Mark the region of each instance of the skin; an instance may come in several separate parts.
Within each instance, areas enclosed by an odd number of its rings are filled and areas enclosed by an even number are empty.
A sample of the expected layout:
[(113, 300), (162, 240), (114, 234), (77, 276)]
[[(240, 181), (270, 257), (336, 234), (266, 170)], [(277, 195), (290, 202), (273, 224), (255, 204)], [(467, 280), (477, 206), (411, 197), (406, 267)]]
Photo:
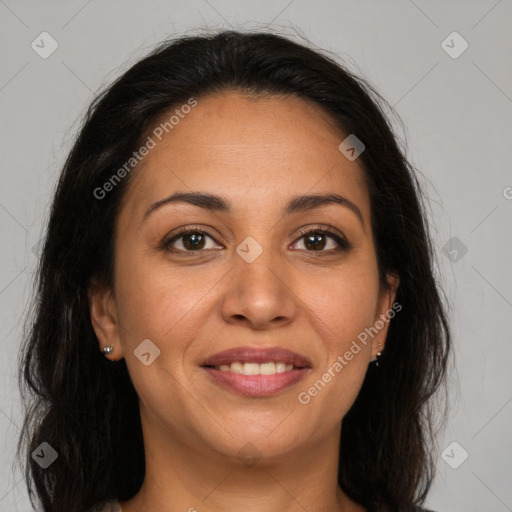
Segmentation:
[[(123, 512), (201, 511), (364, 511), (337, 486), (337, 473), (341, 420), (356, 399), (371, 360), (384, 348), (387, 324), (306, 406), (296, 399), (324, 374), (365, 328), (373, 325), (393, 304), (399, 278), (389, 276), (387, 286), (380, 284), (371, 224), (369, 195), (358, 160), (349, 161), (337, 148), (345, 136), (335, 128), (331, 119), (315, 105), (296, 97), (275, 96), (255, 98), (231, 91), (198, 99), (198, 105), (153, 148), (138, 167), (127, 190), (117, 222), (114, 290), (96, 283), (90, 290), (91, 319), (101, 347), (114, 344), (111, 360), (124, 358), (139, 397), (146, 458), (146, 477), (140, 492), (122, 504)], [(273, 396), (260, 398), (244, 396), (218, 386), (200, 366), (207, 356), (239, 346), (288, 348), (309, 358), (313, 365), (301, 382)], [(231, 203), (232, 213), (214, 212), (185, 203), (168, 204), (143, 217), (150, 206), (174, 193), (193, 191), (220, 195)], [(348, 207), (333, 204), (283, 217), (283, 207), (296, 195), (339, 193), (357, 206), (363, 221)], [(299, 229), (320, 225), (341, 231), (351, 246), (345, 251), (329, 236), (318, 250), (308, 247)], [(201, 252), (186, 249), (183, 237), (166, 250), (161, 248), (162, 241), (182, 227), (196, 228), (209, 234)], [(264, 250), (254, 262), (248, 263), (236, 253), (236, 247), (250, 235)], [(144, 339), (149, 339), (160, 349), (160, 356), (145, 367), (133, 352)], [(237, 453), (246, 446), (261, 458), (248, 467)]]

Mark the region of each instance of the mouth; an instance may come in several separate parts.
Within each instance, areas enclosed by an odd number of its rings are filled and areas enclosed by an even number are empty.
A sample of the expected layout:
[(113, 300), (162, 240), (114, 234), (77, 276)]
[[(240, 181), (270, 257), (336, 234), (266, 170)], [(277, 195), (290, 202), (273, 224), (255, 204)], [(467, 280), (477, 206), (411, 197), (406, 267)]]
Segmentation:
[(243, 363), (239, 361), (228, 364), (224, 364), (212, 366), (205, 366), (207, 367), (222, 371), (230, 372), (236, 374), (242, 374), (247, 376), (258, 375), (274, 375), (278, 373), (283, 373), (286, 371), (290, 371), (297, 368), (292, 364), (288, 364), (282, 361), (268, 361), (263, 363), (247, 362)]
[(206, 359), (201, 366), (205, 369), (216, 384), (242, 395), (249, 396), (269, 396), (280, 392), (294, 385), (304, 378), (312, 366), (308, 358), (283, 348), (259, 349), (242, 347), (235, 349), (224, 351)]

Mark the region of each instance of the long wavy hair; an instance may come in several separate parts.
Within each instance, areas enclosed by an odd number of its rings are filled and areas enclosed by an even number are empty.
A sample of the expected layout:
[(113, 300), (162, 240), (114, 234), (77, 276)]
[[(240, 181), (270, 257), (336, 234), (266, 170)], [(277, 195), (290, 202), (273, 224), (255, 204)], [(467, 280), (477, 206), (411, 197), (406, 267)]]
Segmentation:
[[(93, 99), (59, 178), (52, 204), (20, 356), (20, 386), (26, 409), (18, 450), (32, 504), (36, 496), (46, 512), (82, 512), (96, 509), (108, 499), (126, 500), (137, 494), (145, 475), (144, 449), (137, 394), (130, 379), (124, 359), (114, 363), (103, 358), (90, 318), (87, 290), (93, 278), (112, 287), (116, 219), (125, 192), (137, 168), (100, 200), (95, 193), (143, 144), (151, 128), (171, 108), (213, 93), (235, 89), (249, 94), (296, 95), (324, 110), (344, 134), (355, 134), (367, 147), (358, 160), (362, 165), (370, 195), (372, 226), (382, 284), (388, 271), (401, 276), (396, 299), (403, 308), (390, 323), (385, 350), (377, 367), (370, 365), (358, 397), (343, 420), (338, 477), (339, 485), (353, 500), (372, 510), (408, 511), (423, 503), (434, 476), (435, 434), (446, 413), (446, 393), (437, 399), (439, 389), (446, 391), (445, 378), (451, 342), (445, 302), (434, 272), (434, 252), (426, 221), (425, 202), (415, 173), (385, 111), (392, 109), (367, 81), (353, 74), (329, 54), (272, 33), (223, 32), (164, 41)], [(45, 441), (59, 454), (57, 460), (44, 470), (31, 454)], [(438, 415), (439, 403), (445, 406)]]

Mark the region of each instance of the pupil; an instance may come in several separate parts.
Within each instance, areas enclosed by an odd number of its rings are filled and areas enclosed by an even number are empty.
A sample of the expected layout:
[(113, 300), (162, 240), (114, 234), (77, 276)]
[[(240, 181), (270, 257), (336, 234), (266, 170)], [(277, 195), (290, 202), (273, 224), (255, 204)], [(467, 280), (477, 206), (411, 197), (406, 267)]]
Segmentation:
[(190, 248), (195, 249), (200, 248), (201, 244), (203, 241), (203, 237), (201, 234), (194, 233), (187, 235), (185, 238), (185, 242), (184, 244), (186, 248)]
[(311, 235), (308, 235), (307, 240), (306, 246), (308, 246), (308, 244), (310, 244), (312, 248), (316, 249), (320, 248), (324, 248), (323, 247), (325, 240), (323, 240), (323, 235), (315, 234)]

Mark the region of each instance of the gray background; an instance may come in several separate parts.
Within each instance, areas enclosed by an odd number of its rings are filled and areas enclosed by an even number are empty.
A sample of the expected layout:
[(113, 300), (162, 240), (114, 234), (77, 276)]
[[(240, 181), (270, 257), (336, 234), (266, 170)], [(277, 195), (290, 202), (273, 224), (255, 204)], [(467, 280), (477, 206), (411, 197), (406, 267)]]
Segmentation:
[[(320, 47), (338, 54), (350, 68), (370, 80), (398, 112), (405, 124), (409, 158), (422, 173), (421, 181), (431, 201), (430, 215), (437, 250), (439, 276), (451, 302), (457, 364), (451, 374), (452, 402), (448, 424), (437, 455), (438, 477), (426, 505), (440, 512), (512, 512), (512, 371), (511, 316), (512, 310), (511, 263), (512, 175), (510, 171), (511, 151), (512, 85), (511, 0), (457, 1), (273, 1), (198, 0), (192, 1), (28, 1), (0, 0), (0, 41), (1, 63), (0, 88), (1, 129), (0, 246), (0, 323), (2, 344), (0, 371), (0, 511), (30, 511), (21, 473), (11, 470), (21, 416), (16, 365), (22, 323), (36, 261), (37, 247), (55, 181), (76, 132), (78, 119), (97, 91), (164, 37), (193, 32), (200, 28), (274, 29), (296, 38), (295, 30)], [(30, 46), (44, 30), (50, 33), (60, 46), (51, 56), (44, 60)], [(440, 44), (455, 30), (469, 43), (468, 49), (457, 58), (450, 57)], [(456, 53), (462, 48), (461, 40), (450, 38), (447, 43)], [(461, 465), (466, 451), (470, 456)]]

